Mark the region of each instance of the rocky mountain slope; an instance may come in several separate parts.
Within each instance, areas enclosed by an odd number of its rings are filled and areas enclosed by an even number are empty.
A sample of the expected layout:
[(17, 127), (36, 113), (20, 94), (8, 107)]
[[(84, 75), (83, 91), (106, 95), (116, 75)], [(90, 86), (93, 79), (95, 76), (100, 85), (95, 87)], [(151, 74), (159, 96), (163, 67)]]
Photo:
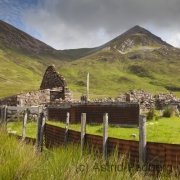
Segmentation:
[[(98, 92), (98, 94), (106, 95), (110, 94), (114, 95), (119, 92), (125, 92), (132, 89), (142, 89), (148, 91), (154, 92), (169, 91), (176, 91), (177, 94), (180, 90), (179, 80), (178, 76), (180, 73), (179, 69), (180, 63), (180, 49), (176, 48), (169, 44), (164, 41), (160, 38), (143, 28), (139, 26), (135, 26), (121, 35), (101, 46), (92, 49), (88, 49), (84, 54), (81, 54), (81, 58), (77, 60), (67, 64), (60, 69), (60, 73), (61, 72), (65, 74), (67, 80), (72, 84), (72, 88), (78, 89), (85, 93), (85, 76), (87, 72), (90, 72), (91, 82), (91, 89), (92, 93)], [(68, 72), (68, 68), (72, 70), (72, 72)]]
[[(65, 52), (70, 54), (73, 56), (74, 54), (74, 58), (78, 59), (80, 57), (86, 56), (94, 53), (99, 51), (103, 49), (106, 50), (113, 50), (117, 51), (117, 53), (125, 54), (136, 50), (150, 50), (157, 49), (163, 47), (171, 47), (173, 46), (169, 44), (164, 41), (159, 37), (153, 34), (147, 30), (137, 25), (110, 41), (98, 47), (93, 48), (89, 48), (69, 50), (65, 50)], [(79, 53), (79, 54), (76, 53), (80, 52)]]

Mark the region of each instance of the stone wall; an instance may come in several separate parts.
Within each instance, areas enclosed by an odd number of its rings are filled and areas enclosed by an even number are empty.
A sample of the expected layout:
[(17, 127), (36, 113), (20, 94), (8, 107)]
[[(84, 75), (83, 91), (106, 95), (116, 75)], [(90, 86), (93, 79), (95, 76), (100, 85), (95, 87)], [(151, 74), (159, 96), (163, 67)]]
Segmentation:
[(64, 95), (60, 89), (55, 89), (53, 90), (47, 89), (44, 90), (34, 91), (26, 93), (23, 93), (8, 97), (0, 99), (0, 105), (17, 106), (21, 106), (19, 105), (26, 106), (33, 106), (37, 105), (48, 104), (52, 102), (62, 102), (69, 101), (72, 97), (71, 93), (70, 93), (67, 91), (65, 95), (65, 99), (64, 100)]
[(155, 95), (154, 100), (155, 98), (155, 103), (156, 109), (160, 109), (158, 110), (164, 109), (162, 108), (170, 104), (175, 103), (175, 102), (180, 103), (180, 99), (172, 93), (167, 93), (169, 94), (164, 93), (160, 93), (160, 94)]
[(151, 93), (143, 91), (139, 91), (133, 90), (126, 93), (125, 92), (126, 98), (126, 102), (137, 102), (141, 105), (140, 106), (141, 111), (146, 111), (152, 108), (156, 109), (161, 110), (166, 106), (171, 104), (172, 103), (180, 103), (180, 99), (179, 99), (172, 93), (162, 93), (156, 94), (153, 98), (153, 95)]
[(36, 105), (45, 104), (50, 102), (50, 90), (48, 89), (46, 90), (35, 91), (33, 92), (23, 93), (8, 97), (0, 99), (0, 105), (17, 106), (21, 106), (19, 105), (26, 106), (31, 106)]
[(140, 105), (140, 109), (143, 111), (145, 111), (151, 108), (155, 108), (155, 102), (154, 98), (153, 98), (151, 93), (143, 91), (137, 91), (133, 90), (126, 93), (126, 101), (129, 102), (138, 102)]
[(46, 104), (50, 102), (50, 90), (48, 89), (46, 90), (41, 90), (33, 92), (30, 92), (22, 94), (18, 94), (17, 97), (17, 102), (20, 102), (22, 99), (22, 105), (27, 106), (31, 106), (35, 105)]
[(12, 106), (16, 106), (18, 104), (17, 99), (17, 95), (13, 95), (15, 96), (10, 96), (5, 98), (1, 98), (0, 101), (0, 105), (5, 105)]

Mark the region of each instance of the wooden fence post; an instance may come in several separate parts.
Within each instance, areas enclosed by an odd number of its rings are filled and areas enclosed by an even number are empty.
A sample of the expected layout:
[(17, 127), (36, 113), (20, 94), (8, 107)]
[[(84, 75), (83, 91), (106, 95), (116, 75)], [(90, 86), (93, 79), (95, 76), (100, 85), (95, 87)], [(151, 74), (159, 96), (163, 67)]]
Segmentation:
[(65, 137), (64, 142), (66, 148), (68, 141), (68, 137), (69, 123), (69, 117), (70, 115), (68, 111), (67, 113), (66, 120), (65, 133)]
[(39, 106), (38, 109), (38, 116), (37, 129), (36, 142), (37, 149), (39, 150), (40, 144), (40, 135), (42, 123), (42, 106)]
[(3, 122), (3, 118), (4, 120), (3, 114), (4, 116), (4, 106), (1, 106), (1, 125)]
[(41, 115), (41, 125), (40, 138), (40, 149), (41, 153), (43, 149), (43, 140), (44, 132), (45, 122), (46, 120), (44, 112), (42, 112)]
[(24, 141), (26, 136), (26, 127), (28, 114), (28, 109), (27, 109), (23, 112), (25, 113), (24, 116), (23, 123), (22, 136), (22, 141)]
[(4, 117), (3, 122), (6, 123), (7, 115), (7, 105), (5, 105), (4, 110), (4, 114), (3, 119)]
[(139, 163), (140, 165), (144, 165), (146, 162), (146, 143), (147, 145), (146, 138), (146, 116), (140, 115), (139, 118)]
[(106, 162), (107, 160), (107, 147), (108, 133), (108, 113), (104, 113), (103, 116), (103, 156), (105, 160)]
[(82, 153), (84, 148), (85, 142), (86, 127), (86, 113), (81, 113), (81, 155)]
[(7, 105), (6, 105), (2, 107), (1, 114), (2, 112), (1, 116), (2, 120), (1, 118), (1, 123), (4, 129), (6, 130), (7, 128), (7, 121), (6, 123), (7, 115)]
[(89, 98), (89, 72), (87, 75), (87, 86), (86, 99), (86, 104), (88, 102)]

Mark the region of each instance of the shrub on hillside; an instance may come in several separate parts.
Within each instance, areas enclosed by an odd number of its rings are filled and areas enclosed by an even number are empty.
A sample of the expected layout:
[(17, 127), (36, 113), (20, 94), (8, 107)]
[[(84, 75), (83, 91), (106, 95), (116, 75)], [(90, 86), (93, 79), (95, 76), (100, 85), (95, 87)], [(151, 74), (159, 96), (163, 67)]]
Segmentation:
[(147, 114), (147, 118), (146, 116), (147, 120), (153, 120), (153, 119), (155, 115), (155, 111), (152, 107)]
[(165, 107), (164, 111), (163, 112), (163, 117), (171, 117), (172, 116), (174, 111), (173, 107), (167, 107), (169, 106)]

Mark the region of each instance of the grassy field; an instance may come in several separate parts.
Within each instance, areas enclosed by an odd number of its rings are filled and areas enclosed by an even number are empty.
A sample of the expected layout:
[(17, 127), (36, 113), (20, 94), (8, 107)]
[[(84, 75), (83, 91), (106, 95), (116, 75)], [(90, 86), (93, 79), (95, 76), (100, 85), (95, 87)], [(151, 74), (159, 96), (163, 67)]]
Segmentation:
[(78, 179), (87, 180), (95, 179), (100, 180), (117, 180), (121, 179), (142, 180), (146, 179), (147, 180), (162, 179), (160, 180), (174, 179), (172, 180), (179, 179), (177, 175), (175, 170), (169, 173), (163, 169), (157, 176), (156, 172), (141, 170), (137, 171), (136, 165), (132, 166), (133, 165), (129, 166), (129, 163), (122, 154), (119, 158), (117, 151), (115, 151), (109, 156), (108, 160), (108, 164), (106, 164), (101, 154), (95, 154), (93, 150), (87, 149), (89, 148), (85, 148), (82, 155), (80, 146), (70, 144), (65, 149), (64, 147), (51, 149), (52, 150), (44, 149), (42, 154), (38, 153), (34, 146), (25, 144), (14, 137), (9, 135), (0, 127), (0, 141), (2, 145), (0, 147), (0, 180), (38, 180), (42, 180), (46, 179), (49, 180), (62, 179), (80, 180)]
[[(170, 118), (161, 117), (157, 120), (155, 120), (147, 121), (147, 141), (150, 142), (159, 142), (176, 144), (180, 144), (180, 118), (176, 116), (174, 116)], [(129, 140), (133, 140), (138, 141), (139, 139), (139, 129), (137, 128), (132, 128), (118, 127), (111, 125), (109, 125), (108, 132), (109, 137), (111, 137)], [(103, 128), (102, 124), (98, 125), (91, 124), (87, 124), (86, 129), (86, 133), (90, 134), (101, 135), (103, 134)], [(22, 133), (22, 122), (12, 122), (7, 124), (9, 131), (17, 131), (17, 134), (21, 135)], [(36, 122), (33, 122), (29, 121), (26, 128), (27, 136), (36, 138)], [(69, 129), (75, 130), (76, 131), (80, 131), (81, 127), (80, 128), (80, 124), (70, 124)], [(65, 128), (65, 124), (60, 122), (47, 121), (48, 124), (50, 124)], [(130, 134), (137, 134), (136, 138), (132, 138)]]

